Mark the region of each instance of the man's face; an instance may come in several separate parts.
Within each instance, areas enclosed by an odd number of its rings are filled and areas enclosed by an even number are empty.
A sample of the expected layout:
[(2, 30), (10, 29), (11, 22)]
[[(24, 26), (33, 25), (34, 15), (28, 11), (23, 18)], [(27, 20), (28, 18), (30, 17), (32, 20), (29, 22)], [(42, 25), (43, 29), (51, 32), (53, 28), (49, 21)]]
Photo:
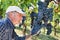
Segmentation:
[(12, 20), (13, 24), (17, 26), (18, 25), (22, 23), (23, 15), (20, 13), (16, 12), (12, 12), (10, 13), (10, 17)]

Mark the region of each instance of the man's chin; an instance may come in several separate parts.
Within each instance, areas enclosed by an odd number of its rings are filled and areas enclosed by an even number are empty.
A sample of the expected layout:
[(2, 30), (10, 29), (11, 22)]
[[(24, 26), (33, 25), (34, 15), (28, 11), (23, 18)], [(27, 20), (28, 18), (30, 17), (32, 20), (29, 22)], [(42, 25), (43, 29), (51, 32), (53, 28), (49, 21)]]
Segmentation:
[(19, 27), (19, 24), (17, 24), (13, 26), (18, 27)]
[(16, 24), (13, 26), (18, 27), (19, 27), (23, 24), (21, 23), (20, 24)]

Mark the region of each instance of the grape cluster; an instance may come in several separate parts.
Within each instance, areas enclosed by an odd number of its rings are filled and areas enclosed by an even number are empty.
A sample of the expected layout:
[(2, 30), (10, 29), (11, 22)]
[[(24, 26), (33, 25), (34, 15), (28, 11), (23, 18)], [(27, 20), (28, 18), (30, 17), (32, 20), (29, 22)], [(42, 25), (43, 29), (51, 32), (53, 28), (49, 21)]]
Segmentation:
[(48, 8), (50, 9), (46, 9), (43, 14), (44, 18), (48, 20), (52, 21), (53, 17), (53, 12), (52, 14), (53, 10), (52, 8)]
[(31, 20), (31, 27), (32, 29), (34, 19), (36, 19), (37, 15), (35, 12), (33, 12), (30, 14)]
[[(39, 1), (38, 4), (39, 5), (38, 9), (38, 13), (36, 19), (34, 19), (33, 23), (33, 27), (31, 33), (32, 35), (37, 34), (37, 33), (43, 26), (46, 27), (47, 31), (48, 29), (47, 34), (48, 36), (50, 34), (52, 30), (52, 26), (51, 23), (48, 23), (49, 19), (51, 22), (53, 18), (53, 12), (52, 14), (53, 10), (52, 8), (47, 8), (47, 4)], [(44, 23), (43, 25), (42, 21), (43, 19)]]

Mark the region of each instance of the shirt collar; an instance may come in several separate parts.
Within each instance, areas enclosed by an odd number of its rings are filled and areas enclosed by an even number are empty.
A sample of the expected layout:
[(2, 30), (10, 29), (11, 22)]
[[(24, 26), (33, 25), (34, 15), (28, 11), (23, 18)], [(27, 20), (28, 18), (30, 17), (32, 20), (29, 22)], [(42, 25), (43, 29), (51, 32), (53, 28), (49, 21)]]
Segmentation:
[(9, 18), (6, 18), (6, 20), (7, 24), (11, 27), (10, 28), (14, 29), (15, 27)]

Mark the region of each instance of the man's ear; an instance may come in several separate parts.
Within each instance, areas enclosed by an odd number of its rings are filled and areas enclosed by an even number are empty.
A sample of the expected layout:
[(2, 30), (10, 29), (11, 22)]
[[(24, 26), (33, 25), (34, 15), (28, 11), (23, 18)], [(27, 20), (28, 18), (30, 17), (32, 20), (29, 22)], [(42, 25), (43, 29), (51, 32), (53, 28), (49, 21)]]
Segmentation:
[(12, 17), (14, 15), (12, 13), (8, 13), (10, 14), (8, 15)]
[(15, 18), (15, 14), (11, 13), (8, 15), (11, 20), (14, 20)]

